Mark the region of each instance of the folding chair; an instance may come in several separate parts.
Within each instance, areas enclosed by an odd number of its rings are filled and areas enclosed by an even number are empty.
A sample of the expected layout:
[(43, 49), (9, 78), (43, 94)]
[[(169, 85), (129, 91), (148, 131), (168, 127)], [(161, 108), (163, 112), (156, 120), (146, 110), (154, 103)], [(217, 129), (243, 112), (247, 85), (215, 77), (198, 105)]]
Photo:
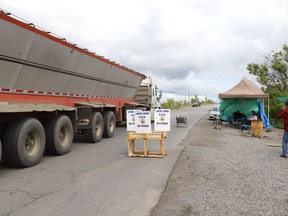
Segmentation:
[(243, 125), (247, 125), (247, 118), (245, 117), (241, 118), (238, 118), (235, 123), (235, 127), (241, 129), (242, 124)]

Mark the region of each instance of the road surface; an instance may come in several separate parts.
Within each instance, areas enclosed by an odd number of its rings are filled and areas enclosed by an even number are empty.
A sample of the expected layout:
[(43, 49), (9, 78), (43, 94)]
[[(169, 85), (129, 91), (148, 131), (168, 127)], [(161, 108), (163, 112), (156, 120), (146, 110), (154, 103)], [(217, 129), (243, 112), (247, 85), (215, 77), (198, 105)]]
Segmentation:
[[(71, 152), (66, 155), (58, 157), (52, 156), (44, 156), (40, 164), (30, 168), (22, 169), (0, 166), (0, 215), (21, 216), (29, 216), (33, 215), (50, 216), (109, 215), (142, 216), (149, 215), (149, 211), (156, 205), (160, 197), (166, 186), (169, 177), (176, 163), (183, 148), (179, 144), (187, 135), (189, 131), (193, 126), (203, 115), (207, 114), (210, 107), (206, 106), (199, 107), (179, 109), (171, 112), (171, 132), (168, 133), (168, 137), (165, 141), (165, 150), (167, 155), (164, 159), (152, 158), (127, 157), (126, 132), (126, 127), (118, 127), (115, 132), (115, 136), (110, 139), (103, 139), (100, 143), (94, 144), (90, 144), (78, 142), (74, 142)], [(175, 117), (179, 115), (187, 117), (188, 123), (187, 127), (176, 127)], [(149, 150), (153, 147), (158, 151), (160, 144), (156, 144), (148, 145)]]

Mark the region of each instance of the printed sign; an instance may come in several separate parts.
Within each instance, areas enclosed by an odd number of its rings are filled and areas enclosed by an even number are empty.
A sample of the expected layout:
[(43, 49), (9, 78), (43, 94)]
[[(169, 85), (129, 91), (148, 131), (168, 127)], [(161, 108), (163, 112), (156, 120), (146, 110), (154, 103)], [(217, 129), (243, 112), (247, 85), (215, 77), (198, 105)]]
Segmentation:
[(170, 127), (171, 126), (170, 121), (170, 109), (156, 109), (154, 115), (154, 130), (157, 131), (169, 131), (171, 130)]
[(127, 115), (127, 131), (135, 131), (136, 126), (135, 125), (135, 110), (127, 110), (126, 115), (127, 113), (126, 117)]
[(138, 111), (134, 113), (135, 117), (135, 132), (138, 133), (151, 133), (151, 122), (150, 111)]

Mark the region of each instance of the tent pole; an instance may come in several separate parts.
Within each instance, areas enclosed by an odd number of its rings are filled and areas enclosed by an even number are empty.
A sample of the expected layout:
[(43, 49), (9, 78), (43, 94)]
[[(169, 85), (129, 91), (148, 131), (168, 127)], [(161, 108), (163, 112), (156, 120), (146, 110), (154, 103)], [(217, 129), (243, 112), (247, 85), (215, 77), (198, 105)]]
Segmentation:
[(268, 121), (270, 122), (269, 116), (270, 108), (270, 103), (269, 102), (270, 98), (268, 96)]

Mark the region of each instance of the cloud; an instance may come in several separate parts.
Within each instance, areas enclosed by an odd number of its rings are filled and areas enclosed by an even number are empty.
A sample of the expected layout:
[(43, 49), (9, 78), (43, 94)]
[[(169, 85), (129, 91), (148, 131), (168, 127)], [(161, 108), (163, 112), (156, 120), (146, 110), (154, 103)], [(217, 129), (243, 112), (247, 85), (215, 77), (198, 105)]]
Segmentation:
[(29, 0), (23, 1), (10, 0), (1, 3), (2, 8), (14, 14), (84, 47), (141, 73), (152, 76), (157, 80), (159, 88), (163, 89), (165, 97), (186, 98), (188, 94), (216, 97), (219, 92), (226, 91), (237, 83), (245, 76), (255, 80), (253, 76), (249, 75), (246, 69), (247, 64), (252, 62), (263, 63), (263, 56), (272, 50), (280, 50), (287, 41), (288, 29), (288, 2), (284, 0), (221, 0), (217, 1), (209, 0), (194, 1), (188, 0), (109, 0), (105, 1), (95, 0), (84, 0), (80, 2), (75, 0), (66, 0), (58, 1), (54, 0), (46, 1)]

